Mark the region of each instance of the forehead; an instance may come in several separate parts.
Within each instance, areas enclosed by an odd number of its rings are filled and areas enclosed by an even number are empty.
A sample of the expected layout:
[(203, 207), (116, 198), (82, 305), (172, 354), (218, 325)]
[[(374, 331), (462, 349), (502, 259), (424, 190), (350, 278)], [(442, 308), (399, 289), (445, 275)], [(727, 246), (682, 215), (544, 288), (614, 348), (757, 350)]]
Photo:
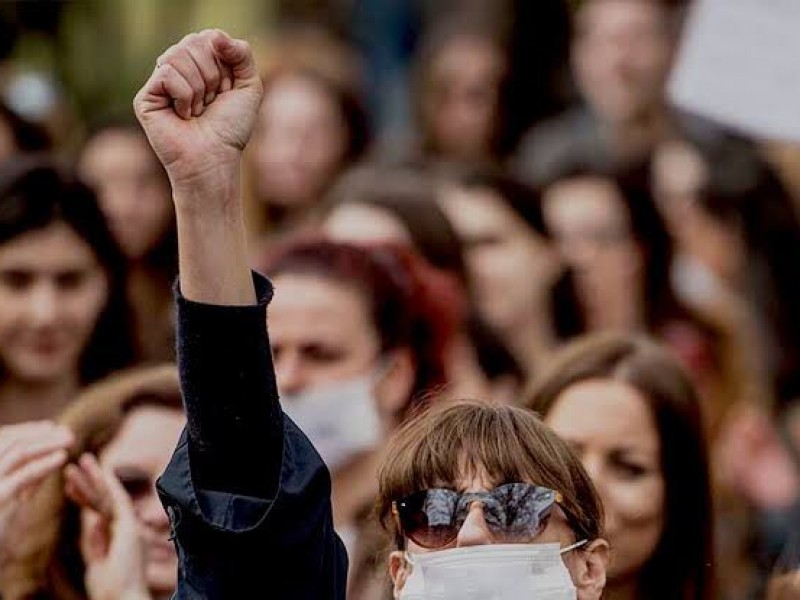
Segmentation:
[(466, 237), (478, 235), (485, 232), (504, 231), (519, 229), (527, 229), (525, 224), (505, 203), (497, 193), (489, 189), (452, 187), (443, 196), (443, 206), (447, 215), (461, 236)]
[(91, 247), (70, 227), (64, 223), (55, 223), (42, 229), (27, 232), (12, 239), (0, 246), (0, 266), (5, 268), (16, 267), (39, 270), (53, 270), (87, 268), (96, 265), (96, 257)]
[(664, 18), (663, 9), (658, 6), (656, 2), (649, 0), (591, 0), (578, 12), (578, 31), (582, 33), (611, 32), (635, 28), (640, 29), (646, 28), (653, 29), (661, 25)]
[(285, 273), (274, 276), (275, 294), (269, 308), (269, 327), (272, 338), (277, 342), (287, 338), (297, 338), (307, 340), (321, 339), (349, 345), (372, 340), (376, 335), (366, 303), (360, 291), (353, 285), (347, 285), (315, 274)]
[(620, 223), (627, 223), (628, 219), (618, 192), (612, 183), (599, 178), (581, 178), (562, 181), (549, 187), (544, 195), (544, 208), (549, 221), (556, 227), (569, 223), (587, 222), (592, 223), (613, 221)]
[(119, 129), (110, 129), (99, 133), (88, 142), (80, 158), (80, 166), (85, 175), (91, 178), (92, 176), (108, 169), (134, 169), (148, 167), (157, 168), (156, 160), (150, 149), (144, 136), (136, 132)]
[(546, 419), (547, 423), (561, 436), (571, 441), (601, 445), (609, 448), (621, 445), (655, 451), (661, 446), (654, 416), (644, 396), (630, 384), (616, 380), (598, 378), (579, 382), (568, 387), (558, 396)]
[(271, 83), (263, 99), (261, 114), (263, 118), (276, 118), (276, 114), (283, 118), (306, 118), (310, 116), (326, 116), (335, 115), (338, 110), (334, 99), (322, 84), (308, 78), (293, 74), (288, 74), (279, 77)]
[(343, 204), (335, 208), (324, 224), (324, 232), (333, 239), (359, 243), (392, 242), (407, 246), (412, 244), (410, 235), (404, 224), (390, 211), (384, 208), (361, 203), (352, 202)]
[(120, 430), (100, 454), (101, 463), (107, 466), (138, 466), (144, 469), (158, 471), (164, 468), (168, 462), (185, 422), (184, 414), (177, 409), (155, 406), (143, 406), (134, 409), (126, 416)]

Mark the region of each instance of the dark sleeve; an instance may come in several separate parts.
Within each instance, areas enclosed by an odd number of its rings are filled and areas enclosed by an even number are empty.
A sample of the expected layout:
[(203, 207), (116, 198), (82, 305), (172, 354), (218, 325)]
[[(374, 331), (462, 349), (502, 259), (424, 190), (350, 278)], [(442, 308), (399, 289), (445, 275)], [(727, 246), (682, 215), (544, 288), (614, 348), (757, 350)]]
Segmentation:
[(329, 472), (308, 440), (280, 408), (266, 327), (266, 310), (273, 291), (268, 281), (255, 275), (258, 302), (255, 306), (225, 307), (190, 302), (177, 293), (178, 325), (178, 361), (188, 423), (171, 461), (157, 486), (167, 512), (180, 563), (176, 599), (220, 599), (254, 597), (344, 600), (348, 557), (332, 526)]

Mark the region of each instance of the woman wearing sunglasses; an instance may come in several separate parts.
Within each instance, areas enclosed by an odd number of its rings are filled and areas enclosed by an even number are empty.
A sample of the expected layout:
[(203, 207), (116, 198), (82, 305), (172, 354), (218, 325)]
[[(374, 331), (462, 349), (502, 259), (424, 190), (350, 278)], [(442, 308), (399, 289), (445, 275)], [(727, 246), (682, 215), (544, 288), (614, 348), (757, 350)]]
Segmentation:
[[(136, 113), (171, 179), (179, 232), (180, 292), (178, 299), (178, 353), (188, 425), (159, 485), (179, 554), (177, 599), (260, 598), (303, 600), (344, 599), (348, 558), (332, 524), (329, 473), (308, 439), (280, 409), (264, 316), (273, 291), (269, 282), (249, 272), (240, 194), (241, 153), (251, 133), (261, 97), (261, 83), (248, 45), (216, 30), (188, 36), (161, 56), (154, 72), (135, 100)], [(384, 514), (397, 513), (398, 552), (390, 559), (397, 599), (517, 600), (525, 597), (598, 600), (604, 586), (607, 543), (600, 539), (600, 506), (587, 477), (569, 449), (532, 416), (518, 409), (463, 405), (421, 416), (406, 427), (392, 447), (382, 477)]]

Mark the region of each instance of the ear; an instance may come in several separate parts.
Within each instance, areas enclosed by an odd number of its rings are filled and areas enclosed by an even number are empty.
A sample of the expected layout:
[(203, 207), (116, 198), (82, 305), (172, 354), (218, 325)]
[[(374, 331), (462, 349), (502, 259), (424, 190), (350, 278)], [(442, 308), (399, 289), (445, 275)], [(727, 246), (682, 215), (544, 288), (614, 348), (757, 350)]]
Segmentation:
[(399, 598), (400, 593), (405, 585), (406, 580), (410, 574), (408, 565), (405, 559), (404, 553), (400, 551), (393, 551), (389, 557), (388, 569), (393, 585), (393, 596), (395, 599)]
[(603, 539), (597, 539), (584, 548), (571, 553), (570, 560), (571, 571), (573, 582), (576, 587), (578, 600), (599, 600), (602, 596), (606, 581), (606, 570), (609, 558), (609, 543)]
[(416, 365), (410, 349), (406, 348), (400, 348), (392, 352), (384, 358), (385, 364), (382, 374), (375, 385), (375, 394), (381, 415), (388, 421), (393, 421), (402, 413), (407, 404), (413, 389), (416, 376)]

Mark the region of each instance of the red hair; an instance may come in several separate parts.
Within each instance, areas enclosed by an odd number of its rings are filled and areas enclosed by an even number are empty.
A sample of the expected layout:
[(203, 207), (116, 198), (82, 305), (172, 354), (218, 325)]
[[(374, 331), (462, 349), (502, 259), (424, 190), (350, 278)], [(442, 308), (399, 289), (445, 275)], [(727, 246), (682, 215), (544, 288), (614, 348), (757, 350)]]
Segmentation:
[(383, 353), (400, 348), (409, 348), (415, 362), (416, 377), (410, 405), (420, 404), (428, 394), (446, 383), (446, 354), (464, 318), (464, 300), (457, 283), (453, 277), (431, 266), (410, 249), (394, 244), (376, 244), (364, 245), (320, 239), (292, 240), (273, 248), (261, 265), (267, 274), (274, 277), (286, 273), (309, 273), (356, 289), (364, 300), (379, 339)]

